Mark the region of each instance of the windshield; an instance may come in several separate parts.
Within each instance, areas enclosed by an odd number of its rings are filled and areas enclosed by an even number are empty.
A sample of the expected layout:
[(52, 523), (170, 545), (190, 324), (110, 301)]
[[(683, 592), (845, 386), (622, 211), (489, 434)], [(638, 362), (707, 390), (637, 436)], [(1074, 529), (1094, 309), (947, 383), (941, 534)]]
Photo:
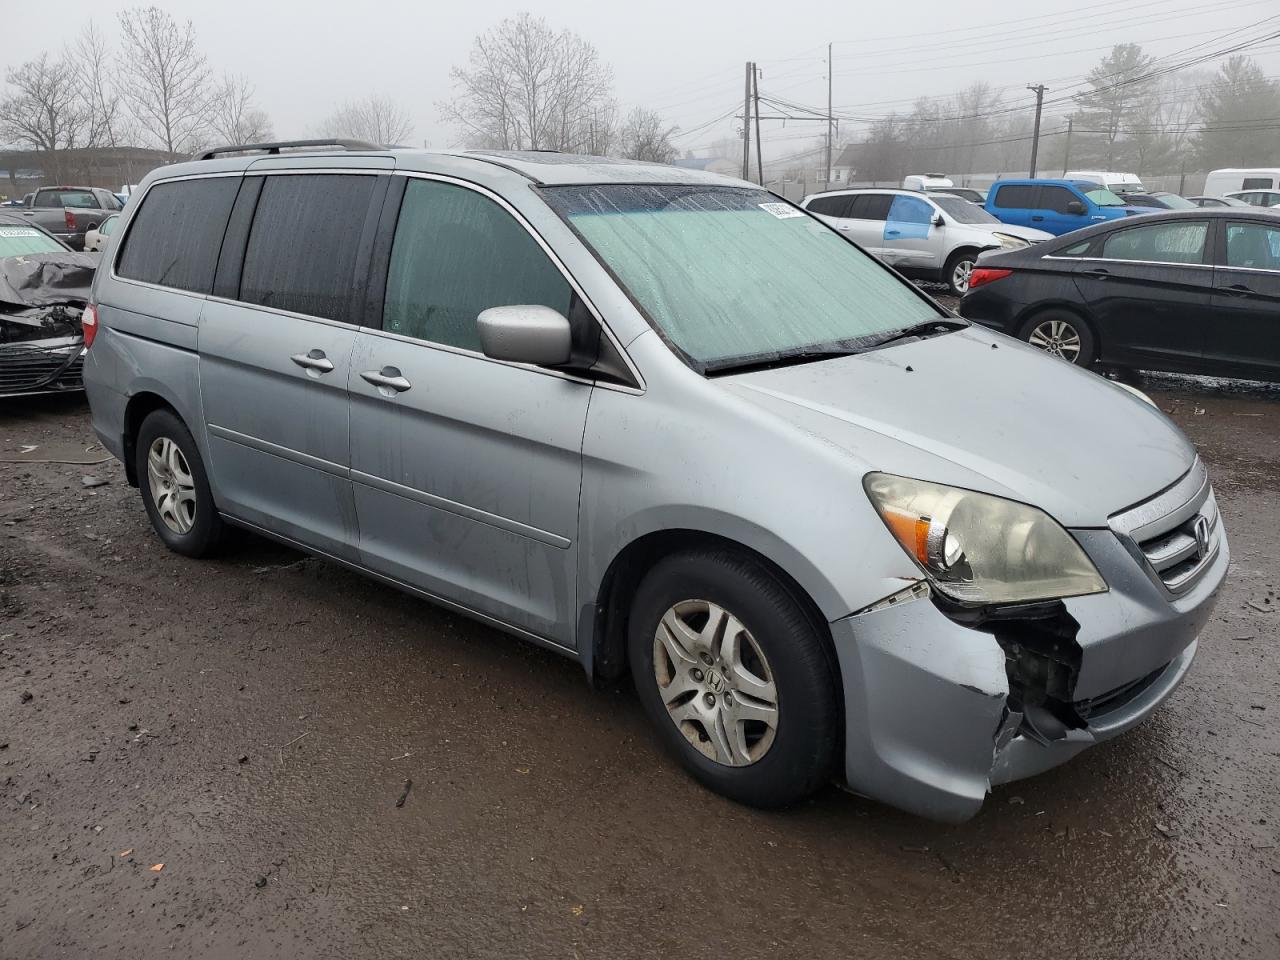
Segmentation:
[(1156, 194), (1158, 200), (1166, 207), (1172, 209), (1180, 209), (1195, 208), (1196, 204), (1178, 195), (1169, 193)]
[(64, 247), (51, 237), (32, 227), (0, 225), (0, 258), (39, 253), (62, 251)]
[(967, 224), (997, 224), (1001, 222), (982, 208), (969, 201), (954, 197), (932, 195), (930, 200), (957, 222)]
[(893, 333), (922, 322), (948, 319), (910, 286), (818, 220), (762, 190), (715, 186), (608, 185), (545, 188), (543, 195), (611, 271), (662, 334), (700, 371), (869, 346)]
[(1096, 186), (1088, 188), (1082, 188), (1085, 196), (1100, 207), (1108, 207), (1125, 206), (1126, 202), (1120, 197), (1104, 187)]

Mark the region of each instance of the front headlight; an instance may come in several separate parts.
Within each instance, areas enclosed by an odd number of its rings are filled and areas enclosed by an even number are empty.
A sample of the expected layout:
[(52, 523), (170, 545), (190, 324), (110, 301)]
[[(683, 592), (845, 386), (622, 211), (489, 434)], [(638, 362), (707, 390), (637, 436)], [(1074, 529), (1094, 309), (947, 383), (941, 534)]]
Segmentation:
[(1000, 244), (1002, 248), (1009, 249), (1021, 249), (1030, 246), (1029, 241), (1008, 234), (1000, 233), (994, 233), (993, 235)]
[(865, 489), (890, 531), (941, 592), (959, 602), (970, 604), (1020, 603), (1104, 592), (1108, 587), (1088, 557), (1067, 531), (1041, 510), (1002, 498), (953, 487), (880, 473), (870, 473), (864, 480)]

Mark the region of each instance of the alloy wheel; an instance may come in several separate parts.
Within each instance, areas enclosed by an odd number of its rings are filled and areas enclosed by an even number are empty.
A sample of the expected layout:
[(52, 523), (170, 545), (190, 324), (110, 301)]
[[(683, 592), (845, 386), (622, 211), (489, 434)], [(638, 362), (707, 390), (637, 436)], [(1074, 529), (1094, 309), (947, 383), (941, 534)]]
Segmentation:
[(147, 460), (149, 490), (158, 515), (171, 531), (180, 535), (187, 534), (195, 523), (196, 493), (194, 479), (188, 464), (180, 448), (169, 437), (156, 437), (149, 449)]
[(660, 695), (670, 717), (691, 745), (705, 757), (724, 766), (744, 766), (757, 762), (768, 752), (775, 739), (779, 714), (778, 695), (772, 670), (759, 645), (737, 617), (719, 605), (704, 600), (690, 599), (673, 604), (661, 618), (654, 637), (654, 671)]
[(1067, 321), (1058, 319), (1049, 319), (1039, 324), (1031, 331), (1028, 341), (1031, 345), (1074, 364), (1080, 355), (1081, 349), (1081, 336), (1073, 325)]
[(954, 289), (962, 294), (967, 292), (974, 267), (973, 261), (966, 260), (962, 260), (955, 265), (951, 278), (951, 282)]

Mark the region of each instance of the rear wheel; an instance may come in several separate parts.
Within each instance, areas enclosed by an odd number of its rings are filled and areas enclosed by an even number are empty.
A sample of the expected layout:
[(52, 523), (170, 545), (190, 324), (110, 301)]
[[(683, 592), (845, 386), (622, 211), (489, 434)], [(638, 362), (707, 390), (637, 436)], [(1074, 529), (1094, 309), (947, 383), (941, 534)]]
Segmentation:
[(1065, 310), (1049, 310), (1036, 315), (1023, 326), (1019, 336), (1031, 345), (1061, 359), (1079, 366), (1089, 366), (1096, 358), (1096, 346), (1092, 332), (1087, 323), (1075, 314)]
[(202, 557), (213, 553), (223, 538), (224, 525), (214, 506), (204, 466), (192, 436), (180, 419), (171, 411), (162, 409), (150, 413), (141, 425), (136, 442), (135, 467), (146, 510), (156, 532), (170, 549), (187, 556)]
[(765, 808), (786, 805), (807, 797), (830, 776), (840, 738), (837, 683), (817, 622), (763, 564), (731, 551), (709, 550), (676, 555), (660, 562), (642, 581), (633, 602), (628, 643), (633, 679), (642, 703), (660, 738), (688, 771), (709, 788), (740, 802)]

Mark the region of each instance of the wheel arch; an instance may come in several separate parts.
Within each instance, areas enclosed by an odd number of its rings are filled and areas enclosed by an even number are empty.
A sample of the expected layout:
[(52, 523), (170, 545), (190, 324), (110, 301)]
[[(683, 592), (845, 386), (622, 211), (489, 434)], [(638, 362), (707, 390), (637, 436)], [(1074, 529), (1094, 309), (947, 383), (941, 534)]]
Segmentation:
[(148, 389), (134, 393), (127, 402), (124, 415), (122, 438), (126, 476), (130, 485), (136, 487), (140, 484), (136, 468), (136, 440), (142, 424), (152, 412), (163, 409), (172, 412), (181, 422), (187, 424), (175, 404), (159, 393)]
[(617, 552), (607, 567), (591, 600), (582, 606), (578, 630), (580, 657), (592, 683), (619, 679), (627, 672), (626, 640), (630, 613), (630, 601), (644, 576), (661, 559), (674, 553), (700, 549), (726, 549), (744, 555), (767, 569), (810, 617), (827, 650), (837, 683), (840, 675), (827, 617), (810, 589), (775, 559), (739, 539), (701, 529), (679, 527), (650, 531), (632, 539)]
[(1014, 329), (1014, 336), (1023, 340), (1023, 330), (1034, 320), (1043, 314), (1053, 311), (1059, 311), (1072, 314), (1087, 328), (1094, 341), (1095, 362), (1103, 361), (1103, 348), (1104, 340), (1097, 325), (1080, 305), (1067, 300), (1049, 300), (1031, 304), (1018, 315)]

